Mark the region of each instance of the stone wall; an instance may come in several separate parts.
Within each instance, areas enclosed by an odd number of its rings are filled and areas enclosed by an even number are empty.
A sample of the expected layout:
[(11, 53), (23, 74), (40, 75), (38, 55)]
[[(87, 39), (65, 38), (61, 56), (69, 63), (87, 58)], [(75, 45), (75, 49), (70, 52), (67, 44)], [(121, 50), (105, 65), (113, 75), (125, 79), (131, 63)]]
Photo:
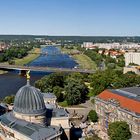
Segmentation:
[(105, 101), (95, 99), (95, 109), (99, 117), (99, 124), (104, 127), (103, 128), (107, 130), (108, 126), (110, 122), (119, 121), (123, 121), (127, 122), (128, 125), (129, 123), (130, 131), (136, 134), (140, 134), (140, 118), (137, 118), (136, 115), (131, 115), (134, 113), (132, 112), (127, 111), (129, 110), (123, 109), (119, 106), (111, 103), (109, 102), (103, 102)]

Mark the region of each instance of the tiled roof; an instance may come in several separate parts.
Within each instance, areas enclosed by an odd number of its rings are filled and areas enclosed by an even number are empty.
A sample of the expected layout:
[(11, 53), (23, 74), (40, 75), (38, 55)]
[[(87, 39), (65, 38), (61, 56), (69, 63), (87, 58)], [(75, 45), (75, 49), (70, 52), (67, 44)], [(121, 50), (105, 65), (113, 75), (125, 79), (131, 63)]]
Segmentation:
[(117, 99), (115, 100), (119, 101), (121, 109), (122, 108), (124, 108), (130, 110), (131, 112), (140, 113), (140, 101), (136, 100), (132, 98), (132, 99), (128, 97), (124, 96), (120, 94), (116, 94), (114, 91), (114, 94), (112, 89), (112, 91), (110, 90), (105, 90), (96, 97), (98, 97), (102, 99), (103, 100), (108, 101), (110, 99)]

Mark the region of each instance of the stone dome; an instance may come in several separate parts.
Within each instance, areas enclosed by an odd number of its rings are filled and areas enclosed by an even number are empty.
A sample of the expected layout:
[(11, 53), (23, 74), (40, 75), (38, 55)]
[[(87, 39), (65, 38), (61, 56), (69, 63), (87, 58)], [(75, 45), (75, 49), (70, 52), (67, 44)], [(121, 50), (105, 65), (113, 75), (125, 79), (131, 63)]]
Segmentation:
[(24, 86), (19, 89), (15, 97), (14, 103), (14, 107), (13, 110), (15, 113), (27, 115), (32, 115), (30, 116), (35, 115), (33, 116), (37, 115), (40, 115), (45, 113), (46, 111), (46, 109), (42, 94), (41, 93), (39, 90), (32, 86), (27, 84), (27, 85)]

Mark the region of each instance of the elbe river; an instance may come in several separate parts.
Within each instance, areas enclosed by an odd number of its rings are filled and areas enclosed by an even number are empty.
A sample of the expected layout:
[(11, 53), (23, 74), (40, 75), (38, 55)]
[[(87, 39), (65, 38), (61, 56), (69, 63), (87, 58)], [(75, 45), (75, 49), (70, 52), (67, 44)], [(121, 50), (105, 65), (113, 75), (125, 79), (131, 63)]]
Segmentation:
[[(41, 50), (43, 54), (47, 54), (45, 55), (41, 55), (36, 59), (32, 61), (32, 62), (27, 65), (31, 66), (44, 66), (62, 68), (73, 68), (77, 65), (78, 65), (75, 60), (68, 55), (66, 54), (62, 54), (59, 48), (58, 48), (54, 46), (50, 46), (46, 47), (42, 47)], [(16, 71), (11, 71), (5, 74), (1, 75), (0, 76), (0, 99), (4, 98), (6, 96), (11, 95), (15, 95), (17, 91), (18, 91), (20, 87), (24, 86), (26, 83), (26, 77), (19, 76), (18, 73), (20, 72)], [(45, 75), (47, 75), (51, 73), (43, 72), (31, 72), (31, 82), (30, 80), (31, 85), (34, 85), (34, 82), (39, 79)]]

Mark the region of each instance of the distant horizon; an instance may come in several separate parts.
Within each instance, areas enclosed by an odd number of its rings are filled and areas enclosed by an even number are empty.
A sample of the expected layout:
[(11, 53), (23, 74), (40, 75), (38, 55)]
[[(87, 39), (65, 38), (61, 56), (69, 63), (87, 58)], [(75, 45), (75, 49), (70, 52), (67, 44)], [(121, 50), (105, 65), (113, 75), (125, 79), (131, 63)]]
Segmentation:
[(115, 35), (116, 36), (112, 35), (107, 36), (109, 35), (105, 36), (106, 35), (52, 35), (38, 34), (0, 34), (0, 36), (53, 36), (51, 37), (56, 36), (60, 37), (58, 36), (62, 37), (60, 36), (64, 37), (62, 36), (67, 37), (140, 37), (140, 35), (128, 36), (130, 35), (127, 36)]

